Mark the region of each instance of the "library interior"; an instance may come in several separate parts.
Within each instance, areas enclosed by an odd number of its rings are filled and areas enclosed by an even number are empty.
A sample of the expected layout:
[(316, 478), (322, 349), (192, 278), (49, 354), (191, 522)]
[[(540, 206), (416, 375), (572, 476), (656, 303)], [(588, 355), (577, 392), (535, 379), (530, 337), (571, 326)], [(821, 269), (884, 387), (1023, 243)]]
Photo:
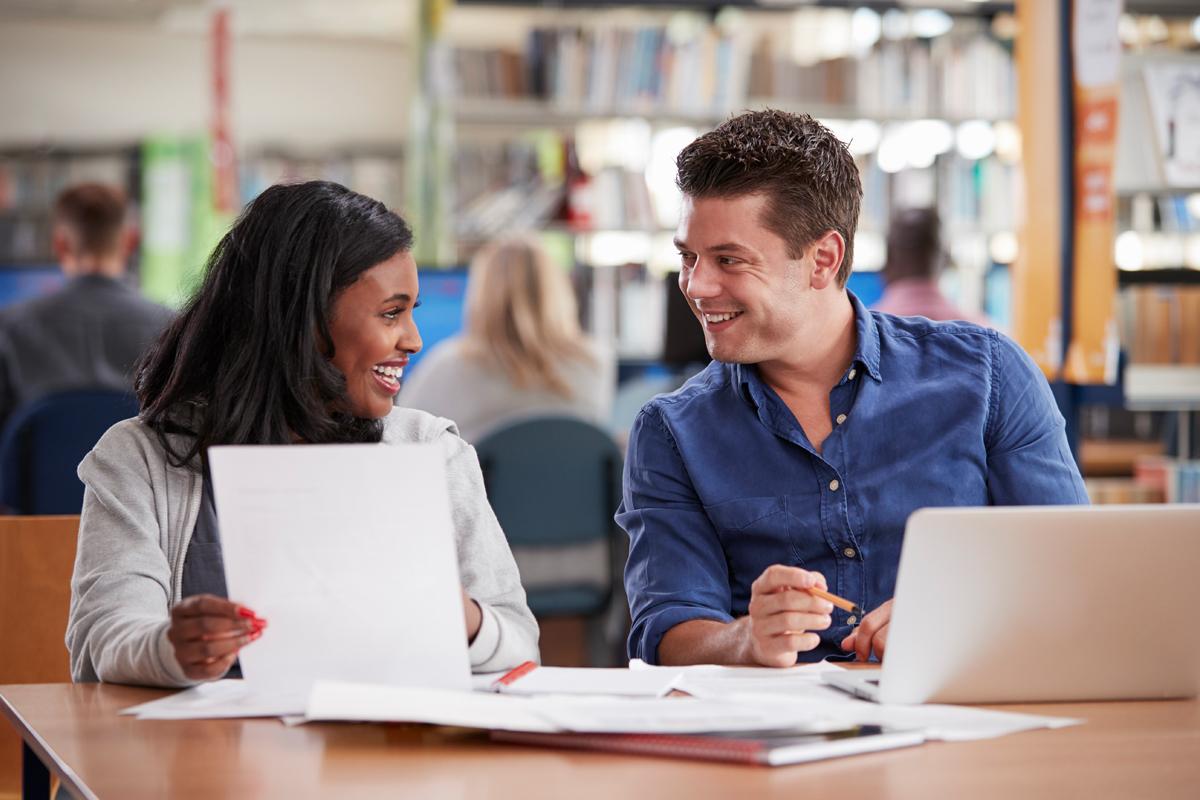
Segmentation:
[(827, 789), (853, 797), (1194, 796), (1200, 791), (1200, 636), (1185, 610), (1200, 562), (1200, 1), (1160, 0), (0, 0), (0, 798), (285, 796), (558, 797), (790, 795)]

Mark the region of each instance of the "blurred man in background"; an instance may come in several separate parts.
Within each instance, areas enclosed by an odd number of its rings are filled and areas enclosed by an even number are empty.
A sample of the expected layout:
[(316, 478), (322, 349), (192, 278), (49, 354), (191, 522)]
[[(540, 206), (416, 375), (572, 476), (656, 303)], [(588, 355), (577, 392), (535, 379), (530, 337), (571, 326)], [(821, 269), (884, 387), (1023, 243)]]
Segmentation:
[(103, 388), (130, 390), (133, 364), (173, 317), (173, 311), (147, 300), (125, 280), (127, 262), (137, 243), (136, 231), (129, 221), (126, 197), (118, 188), (97, 184), (82, 184), (66, 189), (56, 201), (52, 248), (68, 283), (55, 293), (0, 309), (0, 427), (16, 409), (47, 394), (68, 389)]
[(888, 229), (886, 262), (883, 272), (885, 291), (872, 310), (902, 316), (922, 316), (936, 321), (963, 320), (990, 327), (995, 327), (985, 315), (961, 309), (944, 295), (938, 287), (938, 278), (943, 258), (937, 212), (929, 208), (901, 209), (892, 216)]

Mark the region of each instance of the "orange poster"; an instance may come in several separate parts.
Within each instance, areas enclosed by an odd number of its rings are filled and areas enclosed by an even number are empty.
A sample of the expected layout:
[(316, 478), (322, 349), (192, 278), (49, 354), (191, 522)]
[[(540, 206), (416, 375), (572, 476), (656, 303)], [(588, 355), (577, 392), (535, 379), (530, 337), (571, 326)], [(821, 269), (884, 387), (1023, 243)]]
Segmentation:
[(1071, 337), (1062, 376), (1069, 382), (1079, 384), (1115, 384), (1119, 345), (1115, 315), (1116, 269), (1113, 256), (1115, 217), (1114, 166), (1118, 117), (1120, 46), (1117, 27), (1123, 0), (1074, 0), (1072, 24), (1072, 59), (1074, 75), (1074, 221), (1072, 234), (1074, 246)]

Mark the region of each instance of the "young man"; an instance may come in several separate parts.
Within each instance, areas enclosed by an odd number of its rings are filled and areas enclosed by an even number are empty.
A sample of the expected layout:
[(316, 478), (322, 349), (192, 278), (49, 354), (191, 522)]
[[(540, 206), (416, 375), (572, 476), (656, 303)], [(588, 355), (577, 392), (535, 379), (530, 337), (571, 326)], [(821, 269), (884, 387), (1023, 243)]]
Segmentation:
[(136, 233), (128, 221), (126, 201), (120, 190), (100, 184), (81, 184), (63, 191), (56, 203), (52, 245), (60, 267), (68, 280), (65, 286), (52, 294), (0, 310), (0, 426), (14, 410), (47, 394), (60, 390), (94, 388), (131, 389), (131, 371), (135, 361), (172, 319), (173, 312), (146, 299), (124, 281), (127, 261), (136, 243)]
[[(845, 146), (811, 117), (766, 111), (739, 115), (687, 146), (676, 161), (683, 205), (676, 241), (681, 260), (680, 286), (701, 325), (713, 363), (679, 390), (649, 402), (631, 430), (618, 522), (631, 537), (625, 581), (633, 620), (628, 654), (656, 664), (714, 663), (784, 666), (837, 654), (867, 658), (884, 654), (904, 525), (911, 511), (926, 506), (1087, 503), (1087, 497), (1064, 435), (1064, 424), (1043, 376), (1019, 346), (994, 331), (966, 323), (938, 323), (869, 312), (846, 288), (862, 191), (857, 168)], [(860, 620), (803, 591), (816, 585), (855, 601), (870, 612)]]

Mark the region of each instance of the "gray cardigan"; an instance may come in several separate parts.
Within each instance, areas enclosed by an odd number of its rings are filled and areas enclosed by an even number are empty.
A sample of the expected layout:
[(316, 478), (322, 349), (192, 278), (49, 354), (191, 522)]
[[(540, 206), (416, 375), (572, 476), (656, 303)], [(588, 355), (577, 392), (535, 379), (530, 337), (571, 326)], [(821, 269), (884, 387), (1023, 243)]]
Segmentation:
[[(74, 680), (176, 687), (197, 683), (184, 675), (166, 635), (170, 608), (180, 600), (183, 566), (201, 502), (202, 476), (194, 470), (172, 466), (154, 432), (135, 418), (113, 425), (81, 463), (77, 472), (85, 487), (66, 638)], [(448, 484), (462, 586), (484, 609), (484, 625), (470, 649), (472, 668), (478, 672), (499, 671), (538, 657), (538, 626), (527, 606), (516, 565), (488, 501), (474, 449), (460, 438), (452, 422), (413, 409), (397, 408), (385, 420), (384, 443), (440, 443), (445, 450)], [(404, 609), (399, 613), (419, 613), (418, 609)]]

